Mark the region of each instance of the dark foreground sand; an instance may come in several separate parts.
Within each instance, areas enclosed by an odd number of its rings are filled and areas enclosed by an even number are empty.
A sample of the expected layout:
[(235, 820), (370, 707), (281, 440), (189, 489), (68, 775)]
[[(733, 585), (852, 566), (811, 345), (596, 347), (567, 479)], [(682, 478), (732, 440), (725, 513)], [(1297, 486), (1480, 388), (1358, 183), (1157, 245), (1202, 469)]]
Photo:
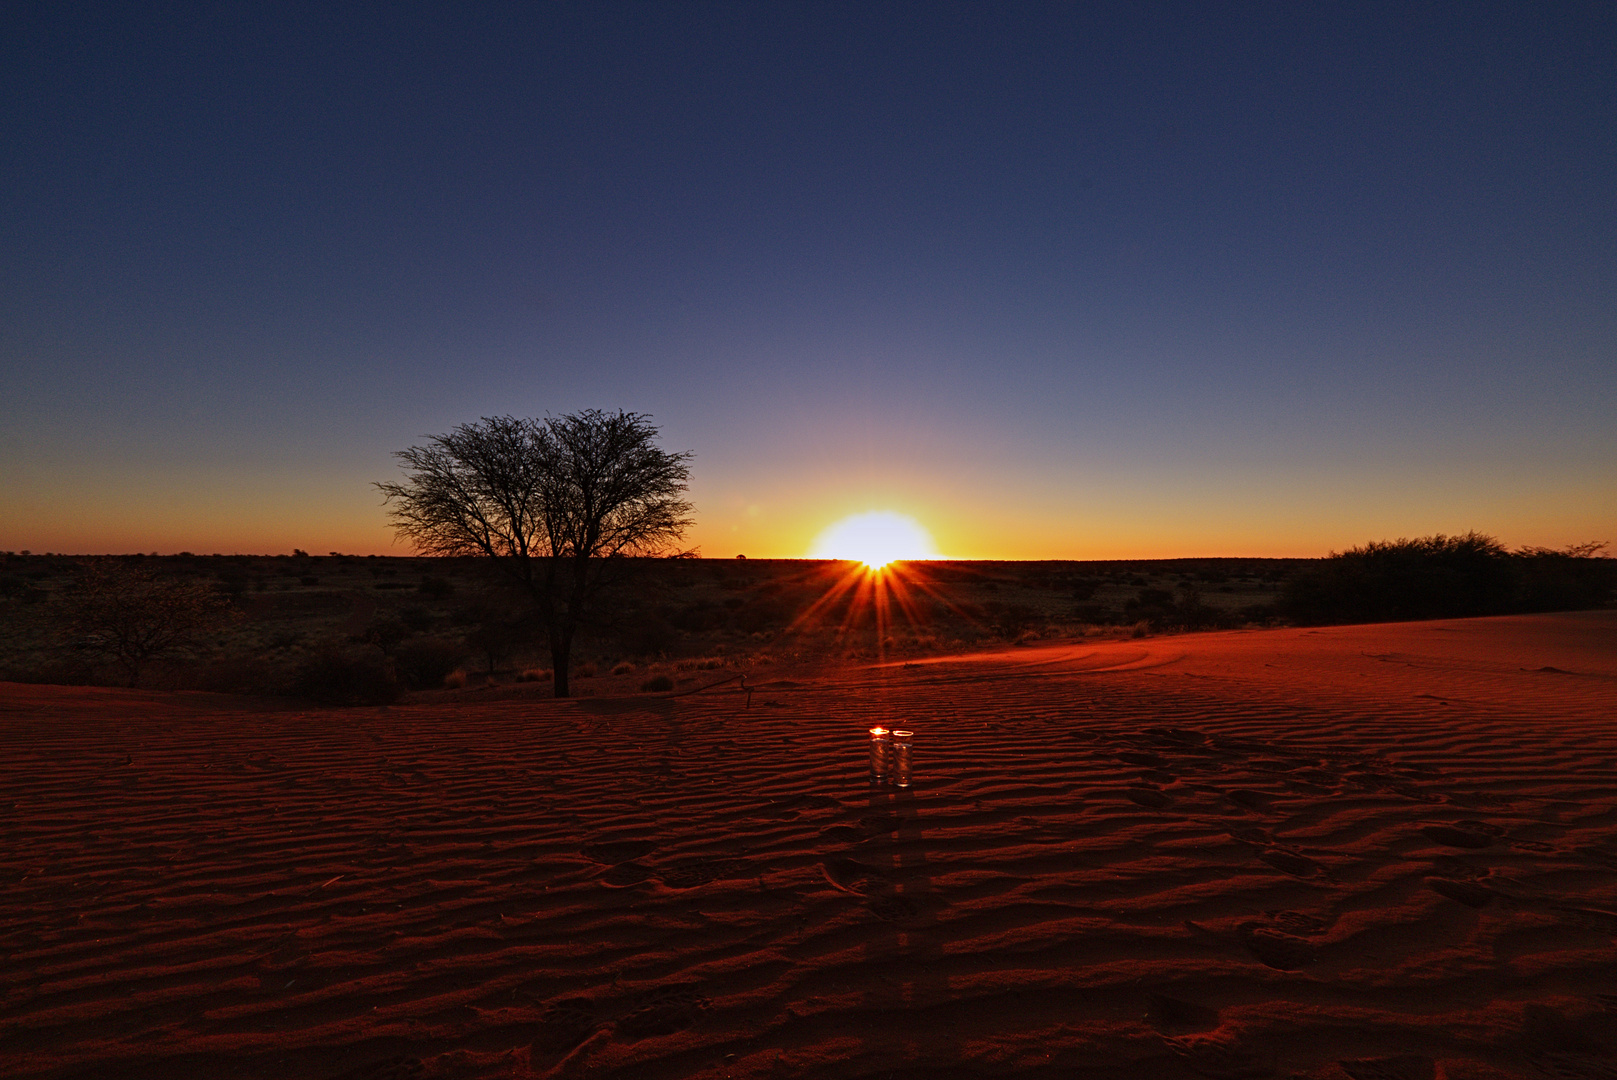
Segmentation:
[[(1381, 626), (1216, 634), (1103, 644), (1062, 644), (916, 664), (786, 673), (744, 705), (734, 686), (676, 699), (506, 701), (322, 712), (275, 711), (227, 698), (0, 684), (0, 1076), (17, 1077), (1017, 1077), (1613, 1078), (1617, 1063), (1617, 612)], [(904, 793), (867, 786), (864, 728), (879, 721), (917, 730), (917, 787)]]

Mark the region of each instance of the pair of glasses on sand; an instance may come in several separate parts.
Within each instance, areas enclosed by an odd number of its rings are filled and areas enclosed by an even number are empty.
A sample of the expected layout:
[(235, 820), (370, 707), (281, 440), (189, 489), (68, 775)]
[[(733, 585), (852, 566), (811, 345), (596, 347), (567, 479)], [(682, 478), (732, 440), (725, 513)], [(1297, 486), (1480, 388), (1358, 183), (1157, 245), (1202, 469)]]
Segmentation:
[(906, 730), (892, 730), (878, 726), (870, 729), (870, 781), (872, 785), (890, 784), (902, 788), (910, 787), (912, 776), (912, 748), (913, 732)]

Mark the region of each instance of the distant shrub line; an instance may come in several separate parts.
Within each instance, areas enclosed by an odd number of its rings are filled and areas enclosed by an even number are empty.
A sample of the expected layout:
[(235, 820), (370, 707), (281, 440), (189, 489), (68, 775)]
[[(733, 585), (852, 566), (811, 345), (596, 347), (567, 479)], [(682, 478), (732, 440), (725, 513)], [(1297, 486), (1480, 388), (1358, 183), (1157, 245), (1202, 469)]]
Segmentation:
[(1588, 609), (1608, 605), (1617, 589), (1617, 560), (1598, 556), (1605, 546), (1594, 542), (1561, 550), (1526, 548), (1512, 553), (1491, 536), (1471, 532), (1461, 536), (1436, 535), (1417, 539), (1373, 542), (1338, 553), (1295, 573), (1283, 584), (1276, 607), (1282, 616), (1299, 625), (1381, 622)]

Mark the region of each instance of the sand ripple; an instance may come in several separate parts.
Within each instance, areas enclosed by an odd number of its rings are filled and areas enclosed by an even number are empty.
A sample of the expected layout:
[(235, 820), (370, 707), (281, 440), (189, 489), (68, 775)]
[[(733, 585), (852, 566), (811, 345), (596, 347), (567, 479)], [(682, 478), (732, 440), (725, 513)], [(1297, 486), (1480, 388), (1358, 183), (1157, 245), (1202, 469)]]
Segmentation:
[[(273, 712), (225, 700), (12, 686), (0, 688), (0, 1061), (9, 1077), (754, 1077), (1055, 1076), (1404, 1078), (1611, 1075), (1617, 1032), (1617, 617), (1596, 614), (1219, 635), (1015, 650), (917, 665), (795, 672), (749, 711), (733, 689), (670, 699), (534, 701), (335, 712)], [(877, 721), (917, 730), (915, 788), (869, 788), (861, 730)]]

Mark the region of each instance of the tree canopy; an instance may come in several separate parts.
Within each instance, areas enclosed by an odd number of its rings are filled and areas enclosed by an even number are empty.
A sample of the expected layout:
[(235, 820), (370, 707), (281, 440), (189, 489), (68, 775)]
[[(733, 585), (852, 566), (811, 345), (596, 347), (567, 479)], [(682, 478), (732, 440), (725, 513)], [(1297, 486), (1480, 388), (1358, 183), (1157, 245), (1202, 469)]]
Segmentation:
[(686, 498), (691, 454), (666, 452), (655, 443), (658, 432), (646, 414), (587, 410), (554, 418), (486, 417), (396, 453), (407, 473), (403, 482), (379, 483), (396, 533), (430, 556), (484, 556), (529, 594), (549, 635), (557, 697), (569, 694), (568, 671), (573, 640), (594, 609), (597, 597), (621, 576), (614, 571), (625, 558), (683, 554), (679, 546), (694, 510)]

